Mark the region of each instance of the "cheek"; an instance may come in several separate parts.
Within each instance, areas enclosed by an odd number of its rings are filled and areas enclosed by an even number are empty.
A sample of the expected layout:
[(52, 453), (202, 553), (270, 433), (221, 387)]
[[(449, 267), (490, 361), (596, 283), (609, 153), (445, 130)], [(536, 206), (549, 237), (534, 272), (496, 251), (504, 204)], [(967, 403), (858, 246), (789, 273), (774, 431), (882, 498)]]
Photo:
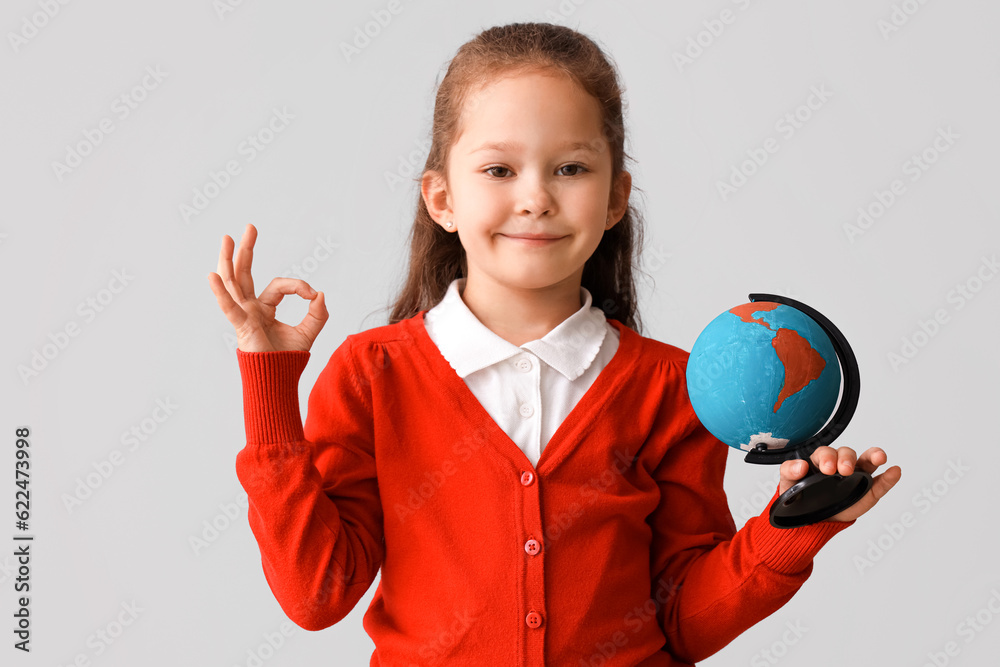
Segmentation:
[(469, 212), (476, 220), (476, 225), (482, 233), (495, 232), (506, 227), (506, 222), (511, 216), (512, 204), (504, 198), (493, 196), (488, 193), (472, 200), (469, 206)]
[(503, 189), (491, 184), (472, 179), (454, 190), (453, 194), (455, 203), (464, 211), (466, 216), (474, 216), (478, 218), (488, 219), (503, 211), (508, 210), (510, 205), (509, 196)]
[(582, 213), (588, 210), (593, 211), (606, 207), (609, 193), (603, 186), (594, 179), (586, 183), (578, 183), (573, 187), (568, 187), (563, 191), (566, 196), (565, 205), (571, 207), (578, 212)]
[(481, 211), (477, 209), (467, 213), (464, 220), (465, 224), (460, 226), (460, 236), (463, 247), (468, 251), (474, 253), (484, 251), (490, 252), (497, 240), (493, 235), (496, 230), (496, 225), (484, 218)]
[(607, 208), (605, 202), (599, 197), (595, 197), (588, 194), (582, 194), (574, 200), (573, 205), (574, 216), (581, 224), (596, 225), (598, 222), (603, 223), (607, 216)]

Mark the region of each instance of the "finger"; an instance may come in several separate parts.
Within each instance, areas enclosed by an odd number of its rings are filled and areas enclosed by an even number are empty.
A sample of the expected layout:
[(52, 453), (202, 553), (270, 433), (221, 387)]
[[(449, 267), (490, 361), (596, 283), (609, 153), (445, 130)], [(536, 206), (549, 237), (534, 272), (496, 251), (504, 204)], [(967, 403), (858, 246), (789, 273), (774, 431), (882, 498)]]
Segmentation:
[(319, 292), (314, 294), (311, 300), (308, 311), (296, 328), (311, 341), (315, 340), (327, 320), (329, 316), (325, 303), (325, 296), (323, 292)]
[(874, 472), (879, 466), (884, 465), (887, 461), (887, 455), (880, 447), (872, 447), (863, 452), (858, 459), (858, 467), (870, 473)]
[(806, 475), (808, 471), (808, 463), (804, 460), (789, 460), (782, 463), (780, 467), (780, 477), (792, 481), (796, 481)]
[(881, 499), (901, 478), (901, 468), (898, 466), (894, 466), (877, 476), (873, 477), (873, 483), (871, 492), (874, 496), (875, 502)]
[(244, 299), (244, 295), (239, 285), (234, 278), (234, 273), (232, 261), (234, 245), (233, 239), (227, 235), (224, 234), (220, 251), (218, 266), (218, 273), (225, 287), (231, 296), (237, 303), (241, 303)]
[(810, 458), (816, 467), (823, 473), (829, 475), (836, 473), (837, 469), (838, 455), (836, 450), (828, 446), (819, 446), (813, 453)]
[(853, 473), (857, 460), (857, 454), (851, 447), (842, 447), (837, 450), (838, 460), (837, 465), (839, 474), (847, 476)]
[(235, 302), (224, 286), (222, 278), (216, 273), (213, 272), (208, 274), (208, 279), (212, 290), (216, 297), (218, 304), (230, 323), (238, 330), (247, 318), (245, 311)]
[(842, 521), (849, 521), (857, 518), (868, 512), (901, 478), (901, 470), (899, 466), (894, 466), (881, 474), (872, 478), (872, 486), (862, 499), (833, 518)]
[(236, 254), (235, 271), (235, 277), (243, 294), (253, 297), (255, 293), (251, 272), (253, 253), (253, 248), (257, 235), (257, 231), (253, 224), (248, 223), (246, 227), (238, 250)]
[(257, 300), (262, 303), (275, 308), (281, 302), (285, 295), (296, 294), (305, 299), (310, 300), (316, 298), (316, 291), (303, 280), (281, 277), (275, 277), (261, 293)]
[(789, 460), (782, 463), (779, 470), (780, 475), (778, 493), (783, 493), (801, 479), (806, 476), (809, 470), (808, 462), (804, 460)]

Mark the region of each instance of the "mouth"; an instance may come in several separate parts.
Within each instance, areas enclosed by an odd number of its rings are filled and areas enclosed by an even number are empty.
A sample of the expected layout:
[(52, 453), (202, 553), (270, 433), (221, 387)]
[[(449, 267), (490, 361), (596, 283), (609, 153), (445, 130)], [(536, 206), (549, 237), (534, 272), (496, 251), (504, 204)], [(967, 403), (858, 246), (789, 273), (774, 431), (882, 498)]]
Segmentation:
[(556, 236), (540, 234), (529, 234), (509, 235), (501, 234), (499, 235), (525, 245), (534, 246), (543, 246), (551, 244), (565, 238), (565, 236)]

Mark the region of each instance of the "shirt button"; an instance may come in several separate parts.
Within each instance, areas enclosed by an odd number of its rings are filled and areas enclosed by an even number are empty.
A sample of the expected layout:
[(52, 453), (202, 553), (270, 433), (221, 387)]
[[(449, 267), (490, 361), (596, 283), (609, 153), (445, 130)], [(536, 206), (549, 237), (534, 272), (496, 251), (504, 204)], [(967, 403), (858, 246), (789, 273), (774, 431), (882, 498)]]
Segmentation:
[(540, 550), (540, 546), (538, 542), (533, 539), (529, 539), (525, 544), (525, 551), (530, 555), (536, 555)]
[(532, 628), (538, 628), (542, 623), (542, 619), (541, 615), (533, 611), (528, 613), (525, 619), (527, 625)]
[(523, 471), (521, 475), (521, 481), (522, 485), (527, 486), (531, 485), (535, 476), (529, 471)]
[(530, 404), (522, 404), (519, 409), (521, 416), (526, 418), (531, 417), (534, 411)]
[(519, 370), (523, 372), (529, 372), (532, 368), (532, 364), (530, 360), (524, 357), (517, 359), (514, 363), (515, 367)]

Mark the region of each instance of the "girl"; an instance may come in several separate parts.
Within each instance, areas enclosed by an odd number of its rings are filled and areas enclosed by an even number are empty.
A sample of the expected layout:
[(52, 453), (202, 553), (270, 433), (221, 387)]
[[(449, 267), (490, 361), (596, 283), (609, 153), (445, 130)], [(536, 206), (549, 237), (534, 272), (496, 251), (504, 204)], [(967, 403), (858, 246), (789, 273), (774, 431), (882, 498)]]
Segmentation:
[[(296, 386), (314, 340), (328, 318), (324, 295), (300, 279), (276, 278), (256, 297), (250, 269), (257, 230), (248, 224), (233, 266), (233, 239), (224, 235), (217, 273), (208, 274), (218, 304), (237, 331), (247, 442), (235, 464), (250, 501), (249, 518), (271, 589), (288, 617), (307, 630), (327, 628), (348, 614), (382, 571), (363, 625), (376, 646), (371, 665), (693, 665), (784, 604), (810, 575), (813, 557), (826, 542), (871, 508), (900, 478), (898, 466), (878, 476), (867, 498), (828, 520), (802, 528), (773, 529), (764, 511), (737, 531), (722, 487), (727, 451), (697, 420), (685, 394), (685, 351), (640, 335), (632, 255), (641, 244), (641, 219), (630, 203), (631, 177), (624, 169), (622, 97), (615, 70), (593, 40), (562, 26), (528, 23), (489, 28), (459, 49), (437, 91), (432, 135), (412, 232), (409, 272), (388, 324), (349, 336), (334, 352), (310, 394), (305, 426), (300, 417)], [(825, 474), (874, 471), (887, 460), (883, 450), (817, 449), (812, 459)], [(274, 320), (276, 305), (292, 293), (310, 301), (309, 312), (296, 328)], [(778, 495), (806, 473), (806, 461), (782, 464)]]

